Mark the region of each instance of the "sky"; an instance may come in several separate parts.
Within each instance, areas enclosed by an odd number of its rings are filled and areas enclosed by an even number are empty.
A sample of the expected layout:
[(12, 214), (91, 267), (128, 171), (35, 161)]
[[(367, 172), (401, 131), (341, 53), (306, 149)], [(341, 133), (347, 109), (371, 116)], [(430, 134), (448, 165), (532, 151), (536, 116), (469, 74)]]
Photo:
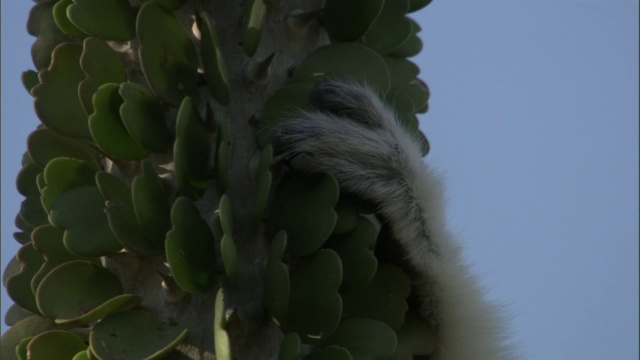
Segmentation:
[[(509, 334), (523, 360), (598, 359), (638, 360), (638, 312), (639, 174), (638, 170), (639, 78), (638, 0), (436, 0), (414, 16), (422, 28), (423, 52), (414, 58), (431, 90), (430, 111), (420, 117), (432, 149), (425, 161), (443, 174), (447, 186), (448, 216), (451, 228), (465, 248), (465, 256), (487, 290), (489, 297), (503, 303), (511, 323)], [(31, 1), (5, 0), (2, 4), (2, 146), (1, 156), (2, 178), (2, 269), (18, 247), (12, 238), (14, 218), (21, 200), (14, 186), (26, 137), (37, 125), (32, 100), (20, 83), (20, 72), (33, 68), (29, 50), (33, 39), (24, 30)], [(2, 289), (2, 314), (10, 302)]]

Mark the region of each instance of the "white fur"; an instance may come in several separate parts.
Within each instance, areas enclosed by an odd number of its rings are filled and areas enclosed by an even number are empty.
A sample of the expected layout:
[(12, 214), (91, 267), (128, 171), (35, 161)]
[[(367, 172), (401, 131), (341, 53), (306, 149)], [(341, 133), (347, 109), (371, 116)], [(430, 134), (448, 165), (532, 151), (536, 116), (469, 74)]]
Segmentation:
[(292, 161), (293, 166), (334, 175), (343, 188), (377, 204), (379, 211), (389, 223), (394, 237), (404, 249), (411, 267), (415, 269), (421, 279), (417, 287), (423, 301), (421, 313), (437, 330), (437, 348), (430, 358), (434, 360), (503, 360), (516, 358), (511, 348), (507, 345), (503, 326), (504, 320), (498, 307), (485, 299), (485, 294), (463, 260), (460, 246), (447, 229), (442, 193), (442, 184), (433, 171), (422, 162), (420, 147), (399, 123), (395, 115), (371, 89), (350, 81), (329, 79), (319, 83), (312, 97), (322, 111), (304, 112), (279, 124), (272, 132), (273, 145)]

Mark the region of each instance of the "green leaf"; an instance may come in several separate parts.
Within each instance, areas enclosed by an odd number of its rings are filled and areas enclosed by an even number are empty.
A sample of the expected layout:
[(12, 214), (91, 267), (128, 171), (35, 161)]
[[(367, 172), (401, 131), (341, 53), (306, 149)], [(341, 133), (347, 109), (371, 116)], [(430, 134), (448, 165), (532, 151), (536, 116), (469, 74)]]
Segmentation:
[(30, 35), (38, 37), (31, 48), (31, 54), (36, 70), (46, 69), (50, 64), (54, 48), (59, 44), (65, 42), (73, 41), (74, 40), (67, 36), (59, 29), (54, 20), (53, 12), (56, 2), (50, 1), (37, 4), (32, 8), (29, 14), (29, 18), (27, 24), (27, 31)]
[(83, 161), (76, 159), (60, 157), (52, 160), (48, 162), (45, 168), (43, 177), (46, 184), (42, 190), (42, 203), (44, 208), (47, 212), (51, 212), (51, 207), (56, 200), (64, 193), (70, 190), (78, 187), (95, 185), (95, 169), (92, 168)]
[(280, 231), (274, 237), (270, 246), (267, 261), (265, 273), (265, 287), (266, 291), (265, 296), (265, 305), (272, 316), (280, 324), (285, 317), (287, 312), (290, 294), (290, 285), (289, 272), (287, 267), (282, 261), (287, 243), (287, 237), (286, 232)]
[(232, 204), (228, 196), (225, 193), (220, 200), (220, 220), (224, 235), (221, 240), (221, 254), (226, 273), (231, 285), (238, 285), (238, 274), (239, 270), (237, 249), (233, 239), (233, 209)]
[(0, 359), (16, 359), (16, 349), (23, 340), (23, 339), (31, 337), (55, 328), (57, 326), (52, 319), (48, 319), (43, 317), (34, 315), (22, 320), (7, 330), (2, 336), (0, 343)]
[(300, 353), (301, 341), (299, 335), (295, 333), (288, 333), (283, 340), (280, 347), (278, 356), (278, 360), (294, 360), (298, 359)]
[(168, 262), (177, 284), (188, 293), (202, 293), (208, 290), (215, 282), (216, 259), (214, 238), (206, 222), (202, 219), (196, 206), (188, 198), (180, 197), (174, 202), (171, 212), (173, 227), (167, 234), (165, 245), (165, 250)]
[(399, 268), (394, 265), (387, 263), (381, 263), (371, 282), (365, 287), (352, 292), (343, 294), (344, 308), (344, 315), (352, 317), (367, 318), (377, 320), (383, 322), (396, 331), (402, 326), (408, 305), (406, 300), (411, 290), (411, 282), (407, 274)]
[(286, 317), (282, 324), (283, 332), (297, 332), (304, 343), (316, 342), (331, 333), (337, 326), (342, 314), (342, 301), (338, 291), (342, 278), (342, 268), (339, 256), (333, 250), (320, 250), (313, 255), (305, 258), (300, 258), (298, 263), (290, 270), (290, 297)]
[(41, 166), (33, 163), (29, 163), (24, 166), (20, 171), (16, 179), (16, 187), (19, 193), (25, 197), (30, 196), (36, 196), (40, 195), (36, 180), (38, 174), (42, 173), (44, 170)]
[(21, 78), (23, 85), (29, 94), (31, 94), (31, 90), (39, 83), (38, 73), (32, 70), (28, 70), (23, 72)]
[(204, 76), (207, 82), (208, 87), (211, 93), (218, 102), (223, 105), (228, 105), (230, 101), (229, 88), (229, 81), (216, 30), (214, 24), (206, 12), (200, 12), (201, 44), (201, 54), (204, 71)]
[(224, 304), (224, 294), (222, 289), (219, 289), (216, 296), (215, 305), (214, 330), (214, 339), (216, 360), (232, 360), (233, 358), (231, 352), (231, 345), (229, 335), (226, 330), (227, 319), (226, 318), (226, 310)]
[(52, 205), (49, 217), (51, 224), (66, 231), (63, 237), (65, 247), (70, 251), (78, 255), (88, 257), (102, 256), (114, 253), (123, 248), (111, 231), (107, 218), (104, 212), (104, 199), (98, 189), (94, 186), (81, 186), (67, 191), (60, 195)]
[(417, 34), (420, 30), (419, 26), (414, 20), (409, 19), (412, 25), (412, 33), (408, 40), (404, 42), (401, 46), (390, 53), (390, 55), (398, 57), (403, 57), (408, 58), (417, 55), (422, 49), (422, 42)]
[(418, 356), (426, 356), (431, 354), (434, 350), (436, 346), (436, 333), (417, 312), (410, 310), (406, 313), (403, 326), (397, 331), (398, 345), (396, 351), (388, 360), (412, 360)]
[(142, 163), (143, 174), (142, 174), (133, 179), (131, 190), (133, 206), (136, 218), (143, 230), (146, 236), (151, 239), (154, 244), (163, 245), (166, 234), (171, 229), (171, 219), (170, 217), (171, 207), (163, 186), (162, 181), (156, 173), (151, 163), (145, 160)]
[(410, 82), (415, 80), (418, 75), (420, 71), (417, 65), (407, 59), (388, 56), (383, 56), (383, 59), (390, 73), (391, 87), (392, 88), (404, 85)]
[(207, 189), (210, 176), (210, 172), (209, 160), (211, 149), (211, 142), (205, 126), (199, 114), (195, 104), (191, 98), (186, 97), (183, 101), (178, 112), (176, 128), (176, 139), (174, 143), (174, 155), (176, 179), (180, 192), (184, 195), (194, 199), (202, 196)]
[(84, 32), (77, 27), (71, 22), (67, 16), (67, 10), (69, 6), (73, 4), (73, 0), (61, 0), (56, 3), (53, 9), (53, 14), (55, 23), (62, 32), (71, 37), (78, 39), (82, 39), (87, 38), (88, 34)]
[(136, 12), (134, 8), (130, 6), (129, 1), (125, 0), (74, 0), (74, 4), (67, 9), (67, 15), (72, 23), (86, 33), (92, 36), (97, 36), (105, 40), (125, 41), (133, 39), (136, 35), (135, 30), (135, 24)]
[(107, 83), (120, 83), (126, 81), (126, 71), (119, 56), (105, 41), (98, 38), (92, 37), (84, 40), (83, 45), (83, 51), (80, 60), (80, 66), (87, 77), (79, 83), (78, 90), (81, 103), (86, 113), (91, 115), (94, 111), (92, 100), (94, 95), (100, 86)]
[(35, 294), (39, 285), (42, 281), (44, 277), (48, 275), (54, 268), (64, 263), (77, 260), (81, 260), (90, 261), (96, 264), (100, 264), (99, 258), (93, 258), (81, 257), (70, 252), (64, 245), (63, 239), (64, 231), (51, 225), (45, 225), (37, 228), (32, 232), (33, 246), (39, 252), (44, 255), (46, 260), (34, 276), (31, 282), (31, 286), (32, 290)]
[(356, 229), (361, 219), (361, 215), (374, 214), (376, 211), (375, 207), (369, 203), (345, 193), (341, 193), (339, 201), (334, 209), (338, 215), (338, 219), (334, 229), (333, 234), (346, 234), (351, 232)]
[(429, 91), (425, 84), (418, 81), (414, 81), (398, 87), (391, 90), (387, 96), (387, 98), (396, 111), (405, 116), (409, 116), (413, 115), (421, 109), (423, 109), (427, 107), (429, 96)]
[(380, 228), (380, 224), (374, 216), (363, 216), (361, 215), (355, 230), (349, 234), (344, 236), (335, 236), (328, 242), (327, 246), (333, 249), (339, 254), (343, 267), (343, 281), (341, 285), (341, 292), (348, 292), (366, 286), (373, 278), (378, 266), (378, 262), (373, 252)]
[(160, 359), (171, 351), (184, 340), (187, 334), (187, 328), (157, 319), (153, 314), (145, 310), (138, 309), (112, 314), (96, 324), (89, 336), (90, 346), (90, 351), (101, 359), (138, 359), (143, 360)]
[(263, 0), (250, 0), (246, 5), (247, 12), (244, 23), (242, 43), (245, 54), (250, 57), (254, 55), (259, 45), (261, 33), (267, 11), (267, 7)]
[(73, 360), (91, 360), (90, 353), (90, 351), (89, 350), (85, 350), (76, 354), (72, 359)]
[(385, 0), (327, 0), (325, 6), (323, 17), (325, 28), (333, 40), (339, 42), (356, 41), (364, 35), (382, 11)]
[[(38, 307), (43, 315), (56, 319), (57, 323), (85, 324), (96, 321), (105, 316), (110, 312), (116, 310), (121, 306), (108, 306), (108, 310), (104, 308), (106, 302), (123, 294), (123, 288), (117, 277), (108, 270), (97, 263), (80, 260), (76, 260), (61, 264), (51, 271), (43, 280), (37, 289), (36, 296)], [(131, 301), (131, 299), (126, 298), (117, 301), (119, 305)]]
[(353, 358), (347, 349), (341, 347), (335, 346), (331, 346), (324, 348), (320, 349), (316, 349), (303, 358), (305, 360), (352, 360)]
[(289, 237), (287, 252), (296, 256), (312, 254), (322, 246), (331, 234), (336, 222), (337, 216), (334, 209), (338, 199), (339, 190), (338, 185), (334, 177), (329, 175), (321, 175), (319, 176), (294, 176), (282, 179), (275, 193), (267, 224), (268, 231), (272, 233), (282, 229), (286, 230)]
[(313, 82), (302, 82), (289, 84), (281, 88), (269, 97), (261, 113), (258, 125), (257, 137), (259, 145), (263, 147), (267, 146), (271, 129), (280, 122), (295, 115), (298, 111), (312, 110), (313, 108), (309, 101), (310, 92), (314, 84)]
[(368, 46), (380, 54), (386, 54), (391, 52), (403, 45), (409, 38), (412, 34), (413, 27), (409, 19), (404, 16), (407, 11), (409, 5), (407, 0), (396, 0), (392, 1), (385, 1), (382, 11), (364, 36), (364, 44)]
[(216, 157), (215, 168), (216, 186), (219, 193), (225, 193), (229, 178), (229, 142), (228, 118), (224, 115), (222, 113), (218, 120), (216, 143), (216, 150), (217, 148)]
[(83, 47), (79, 44), (65, 43), (57, 46), (53, 52), (51, 64), (48, 69), (40, 71), (39, 75), (40, 83), (32, 89), (32, 93), (35, 98), (34, 104), (36, 113), (42, 122), (50, 129), (61, 135), (76, 138), (85, 138), (90, 139), (87, 117), (78, 97), (78, 85), (86, 76), (80, 67), (79, 62)]
[(4, 320), (5, 324), (9, 326), (13, 326), (22, 320), (35, 315), (35, 314), (23, 308), (16, 304), (12, 304), (7, 311), (5, 315)]
[(390, 327), (379, 321), (368, 319), (345, 319), (336, 330), (318, 345), (320, 348), (335, 345), (345, 348), (349, 351), (354, 360), (363, 359), (383, 359), (388, 357), (394, 353), (397, 345), (397, 340), (396, 335)]
[(105, 212), (111, 229), (118, 240), (126, 248), (137, 253), (147, 255), (155, 254), (161, 251), (162, 247), (162, 242), (155, 242), (151, 239), (147, 238), (135, 215), (132, 200), (131, 190), (126, 183), (114, 175), (104, 172), (99, 172), (96, 176), (96, 183), (106, 202)]
[(378, 90), (385, 95), (388, 92), (390, 83), (389, 72), (381, 56), (372, 50), (362, 45), (351, 43), (336, 43), (321, 47), (317, 49), (307, 57), (294, 73), (294, 80), (298, 82), (314, 82), (319, 80), (325, 76), (344, 77), (359, 83), (364, 83)]
[(168, 103), (174, 105), (179, 105), (185, 96), (197, 97), (197, 73), (198, 59), (195, 47), (182, 26), (172, 13), (153, 1), (149, 1), (143, 4), (137, 16), (136, 29), (140, 43), (139, 54), (142, 70), (149, 85), (158, 96)]
[(22, 360), (29, 360), (28, 357), (28, 348), (27, 348), (29, 344), (34, 337), (35, 336), (29, 336), (31, 337), (24, 338), (20, 341), (19, 345), (16, 347), (15, 352), (19, 359)]
[(35, 195), (36, 196), (30, 196), (24, 199), (21, 204), (19, 216), (24, 222), (27, 226), (31, 228), (35, 228), (41, 225), (48, 224), (47, 214), (44, 209), (41, 201), (39, 196)]
[(34, 249), (32, 242), (22, 246), (15, 257), (21, 266), (19, 272), (8, 277), (5, 281), (5, 285), (7, 293), (14, 302), (23, 308), (34, 313), (40, 313), (36, 303), (35, 296), (31, 288), (31, 281), (45, 260), (43, 256)]
[(409, 2), (410, 4), (408, 12), (414, 12), (423, 8), (430, 4), (433, 0), (410, 0)]
[(125, 127), (132, 138), (146, 148), (155, 152), (164, 153), (169, 147), (172, 136), (165, 122), (165, 117), (164, 110), (160, 101), (147, 87), (133, 82), (125, 82), (120, 85), (119, 93), (124, 101), (119, 110), (120, 116)]
[(184, 4), (186, 0), (140, 0), (140, 3), (143, 4), (149, 1), (152, 1), (157, 3), (161, 5), (168, 10), (173, 11), (175, 11), (181, 8)]
[(94, 112), (89, 118), (89, 126), (91, 134), (97, 145), (110, 157), (121, 160), (138, 160), (146, 158), (150, 152), (131, 137), (127, 131), (120, 117), (120, 107), (124, 102), (118, 93), (119, 87), (117, 84), (109, 84), (101, 85), (93, 97), (93, 102)]
[(27, 146), (29, 154), (35, 163), (44, 167), (53, 159), (61, 157), (74, 158), (83, 161), (97, 171), (102, 167), (99, 162), (100, 154), (85, 142), (62, 136), (46, 128), (41, 128), (31, 133), (27, 140)]

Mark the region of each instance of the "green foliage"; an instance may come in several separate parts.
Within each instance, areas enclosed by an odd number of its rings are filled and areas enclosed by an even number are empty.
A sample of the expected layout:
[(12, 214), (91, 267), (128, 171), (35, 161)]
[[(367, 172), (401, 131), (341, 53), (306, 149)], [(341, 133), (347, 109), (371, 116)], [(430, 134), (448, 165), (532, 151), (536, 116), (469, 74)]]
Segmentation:
[(26, 351), (28, 355), (28, 359), (39, 359), (66, 360), (72, 357), (77, 353), (86, 349), (86, 343), (77, 335), (68, 331), (58, 330), (51, 330), (38, 335), (32, 338), (26, 346)]
[(230, 339), (226, 329), (227, 324), (227, 320), (224, 302), (224, 294), (222, 289), (219, 289), (216, 296), (215, 309), (214, 330), (216, 360), (232, 360)]
[(90, 114), (94, 112), (92, 100), (94, 95), (99, 87), (104, 84), (110, 83), (114, 83), (118, 84), (126, 81), (126, 71), (117, 53), (104, 41), (95, 37), (91, 37), (84, 40), (83, 45), (83, 51), (80, 60), (81, 68), (87, 77), (79, 83), (78, 90), (82, 105), (86, 113)]
[[(232, 359), (233, 340), (245, 325), (230, 315), (227, 302), (240, 289), (263, 287), (245, 283), (247, 272), (264, 275), (264, 305), (276, 328), (287, 334), (280, 347), (279, 359), (408, 359), (433, 352), (435, 334), (408, 301), (412, 291), (409, 277), (401, 268), (376, 258), (375, 249), (383, 233), (373, 206), (342, 192), (334, 178), (325, 174), (303, 175), (284, 171), (268, 140), (270, 128), (299, 110), (313, 110), (308, 97), (314, 85), (325, 76), (346, 77), (372, 86), (393, 106), (402, 121), (428, 149), (428, 142), (419, 130), (416, 115), (428, 110), (429, 90), (418, 77), (420, 69), (407, 58), (420, 52), (419, 26), (406, 15), (427, 5), (431, 0), (327, 0), (320, 18), (330, 41), (305, 52), (306, 58), (287, 69), (280, 88), (270, 87), (262, 94), (249, 87), (248, 96), (236, 96), (245, 82), (238, 67), (259, 52), (265, 36), (272, 36), (270, 17), (280, 10), (261, 0), (247, 1), (235, 35), (217, 25), (207, 3), (179, 0), (141, 0), (138, 8), (123, 0), (54, 0), (35, 3), (26, 28), (36, 39), (31, 51), (35, 69), (22, 73), (23, 86), (34, 96), (35, 111), (43, 124), (30, 135), (16, 187), (25, 198), (16, 219), (15, 239), (23, 245), (4, 271), (3, 284), (15, 305), (4, 320), (13, 327), (2, 337), (1, 358), (14, 359), (127, 359), (182, 358), (175, 350), (193, 324), (178, 324), (140, 306), (145, 296), (166, 297), (166, 303), (188, 314), (191, 299), (217, 293), (213, 319), (206, 319), (215, 338), (215, 352), (219, 359)], [(227, 109), (255, 96), (259, 110), (249, 119), (240, 119)], [(271, 62), (289, 62), (285, 49), (262, 63), (268, 75)], [(152, 273), (166, 294), (136, 280)], [(259, 145), (254, 154), (244, 154), (238, 143)], [(185, 12), (195, 19), (194, 34), (185, 24)], [(247, 237), (265, 242), (248, 251)], [(240, 135), (238, 122), (256, 128)], [(223, 35), (234, 37), (237, 48), (231, 49)], [(267, 252), (260, 258), (242, 258), (260, 250)], [(244, 169), (236, 163), (243, 157), (252, 159)], [(249, 187), (238, 191), (237, 181), (245, 179)], [(140, 284), (140, 293), (127, 293)], [(122, 265), (117, 272), (109, 263)]]
[(152, 0), (143, 4), (139, 11), (136, 22), (136, 31), (141, 44), (139, 49), (140, 65), (147, 82), (155, 93), (164, 101), (173, 105), (179, 105), (185, 96), (197, 97), (197, 68), (198, 62), (196, 49), (182, 26), (170, 12)]
[(242, 42), (245, 53), (250, 57), (254, 55), (259, 44), (262, 29), (267, 11), (267, 7), (264, 0), (250, 0), (246, 6), (246, 12), (243, 33), (243, 40)]
[(94, 111), (88, 119), (90, 131), (93, 139), (103, 152), (113, 159), (124, 160), (140, 160), (146, 158), (150, 152), (132, 138), (124, 125), (120, 115), (120, 109), (124, 102), (118, 91), (120, 87), (116, 84), (111, 83), (100, 86), (93, 96), (93, 105)]
[(173, 146), (176, 178), (179, 190), (184, 194), (193, 199), (201, 197), (207, 189), (208, 185), (208, 181), (211, 171), (209, 163), (209, 159), (211, 148), (210, 139), (206, 131), (205, 125), (200, 116), (193, 100), (189, 97), (185, 97), (178, 111), (176, 127), (176, 138)]
[(320, 176), (293, 176), (282, 180), (275, 192), (270, 216), (267, 220), (268, 228), (274, 232), (281, 229), (286, 230), (288, 235), (287, 252), (296, 256), (312, 254), (320, 248), (331, 234), (337, 219), (337, 215), (333, 209), (338, 199), (339, 190), (336, 179), (328, 174)]
[(89, 129), (85, 111), (78, 96), (78, 85), (85, 77), (79, 62), (82, 51), (82, 45), (71, 43), (62, 43), (53, 50), (51, 64), (48, 69), (42, 70), (39, 74), (40, 83), (32, 89), (32, 93), (35, 98), (35, 110), (41, 121), (50, 129), (61, 135), (76, 138), (90, 138)]
[(185, 337), (187, 333), (187, 329), (181, 326), (160, 321), (151, 312), (141, 309), (136, 309), (112, 314), (106, 317), (95, 326), (89, 337), (90, 348), (91, 352), (101, 359), (119, 358), (148, 360), (160, 359), (176, 347)]
[(213, 236), (206, 222), (202, 219), (196, 206), (187, 197), (180, 197), (174, 202), (171, 212), (171, 219), (173, 227), (167, 234), (165, 245), (166, 256), (177, 284), (184, 290), (191, 293), (201, 293), (207, 291), (213, 284), (215, 280), (215, 266), (216, 262), (214, 242)]
[(208, 14), (202, 11), (197, 19), (202, 36), (201, 43), (201, 54), (204, 71), (204, 75), (209, 89), (211, 93), (220, 104), (224, 105), (228, 105), (230, 101), (229, 94), (229, 82), (222, 52), (221, 53), (220, 42), (214, 25)]

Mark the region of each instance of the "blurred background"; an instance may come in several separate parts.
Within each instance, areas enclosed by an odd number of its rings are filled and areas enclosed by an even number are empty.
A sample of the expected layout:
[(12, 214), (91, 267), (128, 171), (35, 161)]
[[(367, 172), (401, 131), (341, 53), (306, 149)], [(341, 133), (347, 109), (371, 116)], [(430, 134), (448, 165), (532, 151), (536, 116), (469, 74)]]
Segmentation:
[[(423, 53), (412, 59), (421, 69), (421, 77), (431, 88), (430, 112), (421, 116), (422, 126), (432, 145), (426, 161), (445, 176), (447, 186), (448, 212), (451, 227), (465, 247), (465, 255), (493, 299), (503, 302), (510, 319), (510, 334), (523, 359), (535, 360), (576, 359), (638, 359), (638, 242), (638, 159), (638, 65), (638, 0), (483, 0), (438, 0), (412, 16), (422, 26)], [(30, 95), (22, 88), (20, 72), (33, 68), (29, 51), (34, 39), (26, 33), (26, 21), (32, 1), (2, 0), (2, 109), (1, 193), (2, 205), (2, 270), (19, 247), (12, 237), (14, 219), (22, 199), (15, 189), (15, 181), (27, 136), (38, 125)], [(3, 315), (11, 304), (3, 288), (1, 305)]]

